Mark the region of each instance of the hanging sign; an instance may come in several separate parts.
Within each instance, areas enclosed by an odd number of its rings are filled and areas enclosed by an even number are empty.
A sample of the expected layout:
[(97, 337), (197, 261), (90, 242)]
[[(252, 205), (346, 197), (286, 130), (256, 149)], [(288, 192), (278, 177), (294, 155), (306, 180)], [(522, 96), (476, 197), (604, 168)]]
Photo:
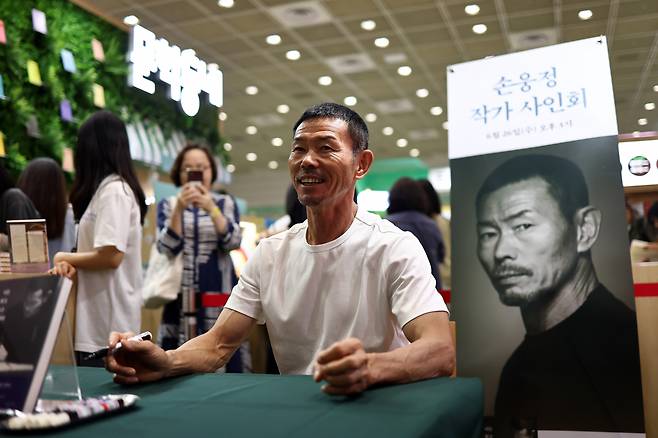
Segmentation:
[(168, 95), (171, 99), (180, 103), (183, 110), (189, 117), (197, 114), (200, 106), (199, 92), (204, 91), (208, 94), (210, 104), (220, 108), (223, 104), (223, 74), (216, 64), (208, 64), (196, 56), (196, 52), (190, 48), (182, 50), (177, 46), (170, 46), (169, 42), (163, 38), (156, 39), (155, 34), (142, 26), (137, 25), (132, 27), (128, 59), (130, 63), (128, 81), (129, 85), (151, 94), (155, 93), (155, 82), (148, 78), (153, 74), (157, 73), (157, 78), (169, 85)]

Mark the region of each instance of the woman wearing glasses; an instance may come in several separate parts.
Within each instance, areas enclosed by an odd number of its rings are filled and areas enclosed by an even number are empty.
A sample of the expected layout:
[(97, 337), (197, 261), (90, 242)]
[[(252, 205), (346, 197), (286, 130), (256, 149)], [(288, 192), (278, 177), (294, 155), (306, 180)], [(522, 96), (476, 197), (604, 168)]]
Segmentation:
[[(196, 144), (189, 144), (181, 150), (173, 164), (170, 175), (175, 185), (181, 188), (176, 198), (162, 199), (158, 204), (157, 225), (159, 231), (157, 243), (158, 251), (172, 258), (182, 253), (183, 267), (180, 292), (177, 299), (165, 305), (160, 332), (160, 343), (164, 349), (176, 348), (186, 341), (210, 329), (214, 323), (223, 305), (222, 301), (238, 281), (228, 252), (239, 247), (241, 240), (238, 211), (232, 197), (211, 191), (211, 186), (217, 177), (217, 168), (211, 153), (206, 147)], [(242, 361), (239, 352), (227, 366), (227, 371), (242, 371)]]

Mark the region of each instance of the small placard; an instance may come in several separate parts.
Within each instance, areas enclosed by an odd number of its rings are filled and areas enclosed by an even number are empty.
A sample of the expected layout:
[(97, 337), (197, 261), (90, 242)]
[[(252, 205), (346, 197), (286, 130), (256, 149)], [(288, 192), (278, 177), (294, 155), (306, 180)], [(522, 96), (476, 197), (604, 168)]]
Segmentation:
[(40, 74), (39, 65), (33, 60), (28, 60), (27, 63), (28, 81), (34, 85), (41, 86), (42, 82)]
[(42, 34), (47, 34), (47, 27), (46, 16), (44, 12), (40, 10), (36, 9), (32, 9), (32, 19), (33, 27), (34, 31), (38, 32)]
[(61, 52), (61, 58), (63, 66), (65, 70), (71, 73), (75, 73), (78, 71), (77, 70), (74, 58), (72, 52), (66, 49), (62, 49)]
[(100, 108), (105, 108), (105, 102), (104, 89), (101, 85), (97, 84), (93, 84), (93, 99), (94, 105)]
[(0, 42), (1, 44), (5, 44), (7, 43), (6, 39), (6, 35), (4, 21), (2, 20), (0, 20)]
[(35, 115), (30, 115), (32, 116), (29, 116), (27, 121), (25, 125), (26, 127), (27, 133), (30, 137), (39, 138), (41, 137), (38, 120), (37, 119)]
[(105, 57), (104, 50), (102, 43), (100, 41), (96, 39), (92, 39), (91, 43), (92, 47), (93, 55), (96, 60), (100, 62), (104, 62), (105, 61)]
[(72, 110), (70, 102), (67, 100), (62, 100), (60, 103), (60, 113), (61, 119), (65, 121), (72, 122), (73, 120)]
[(12, 272), (46, 272), (49, 268), (48, 241), (47, 236), (45, 219), (27, 219), (23, 220), (8, 220), (7, 225), (10, 242), (10, 249), (12, 268)]

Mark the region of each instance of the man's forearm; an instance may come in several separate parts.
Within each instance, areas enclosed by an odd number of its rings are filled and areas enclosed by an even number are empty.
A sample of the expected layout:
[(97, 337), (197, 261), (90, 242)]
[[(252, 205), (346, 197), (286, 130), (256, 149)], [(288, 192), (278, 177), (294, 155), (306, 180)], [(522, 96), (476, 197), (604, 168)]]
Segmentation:
[(166, 352), (170, 362), (170, 366), (167, 375), (172, 376), (191, 373), (207, 373), (214, 372), (226, 364), (234, 352), (247, 337), (256, 320), (225, 307), (214, 326), (207, 332), (188, 341), (177, 349)]
[(455, 351), (452, 343), (438, 340), (420, 339), (407, 346), (385, 353), (367, 353), (369, 385), (388, 383), (406, 383), (435, 377), (452, 375), (455, 363)]

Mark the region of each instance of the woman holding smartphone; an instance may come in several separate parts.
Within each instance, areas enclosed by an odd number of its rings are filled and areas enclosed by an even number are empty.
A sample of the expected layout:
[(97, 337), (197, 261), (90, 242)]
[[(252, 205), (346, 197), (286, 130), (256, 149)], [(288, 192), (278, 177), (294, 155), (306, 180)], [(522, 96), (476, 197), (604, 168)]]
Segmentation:
[[(211, 186), (217, 177), (217, 167), (209, 149), (197, 144), (189, 144), (182, 149), (173, 163), (170, 175), (175, 185), (182, 188), (175, 198), (164, 199), (159, 202), (157, 224), (159, 232), (157, 243), (158, 251), (172, 258), (182, 253), (183, 267), (181, 290), (177, 299), (165, 305), (160, 332), (160, 343), (164, 349), (176, 348), (187, 340), (205, 332), (212, 327), (223, 305), (220, 301), (231, 291), (237, 280), (229, 251), (240, 247), (241, 233), (239, 225), (239, 214), (231, 196), (211, 192)], [(242, 371), (240, 354), (238, 352), (227, 366), (227, 371)]]
[(144, 195), (133, 168), (125, 125), (118, 117), (107, 111), (101, 111), (92, 115), (79, 129), (77, 145), (74, 156), (75, 176), (70, 196), (75, 220), (79, 221), (77, 245), (77, 252), (58, 252), (54, 257), (54, 267), (52, 273), (72, 277), (77, 273), (77, 295), (75, 349), (78, 362), (83, 365), (103, 366), (103, 360), (83, 361), (87, 354), (106, 347), (109, 333), (118, 329), (139, 332), (141, 320), (141, 290), (142, 282), (141, 249), (142, 226), (147, 209)]

